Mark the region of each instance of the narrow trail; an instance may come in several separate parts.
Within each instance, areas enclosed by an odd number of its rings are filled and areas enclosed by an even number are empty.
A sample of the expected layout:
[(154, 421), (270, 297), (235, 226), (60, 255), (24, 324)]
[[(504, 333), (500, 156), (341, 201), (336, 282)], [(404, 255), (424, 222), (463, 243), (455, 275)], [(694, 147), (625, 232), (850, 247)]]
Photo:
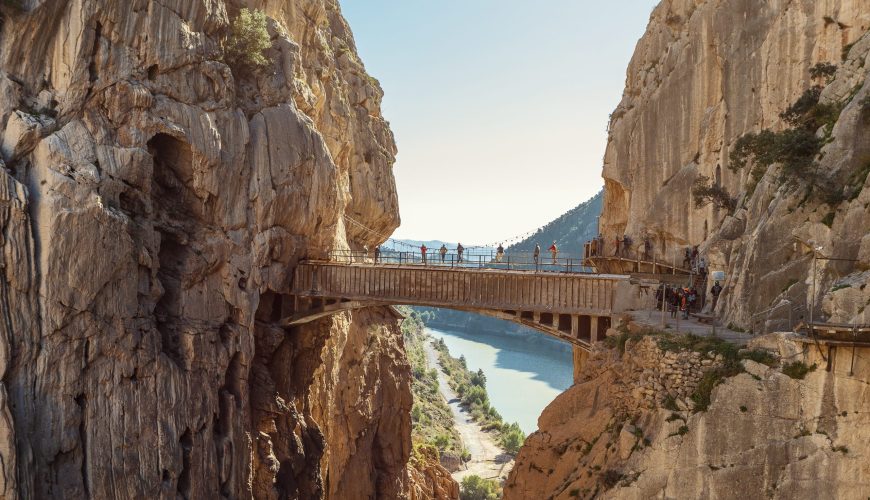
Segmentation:
[(460, 435), (463, 444), (472, 456), (465, 468), (451, 474), (456, 481), (461, 481), (465, 476), (474, 475), (489, 479), (501, 479), (507, 476), (513, 464), (512, 458), (499, 446), (493, 433), (483, 431), (479, 425), (471, 419), (471, 415), (460, 406), (458, 397), (449, 386), (448, 380), (441, 368), (435, 348), (428, 341), (424, 343), (428, 364), (437, 370), (440, 392), (451, 408), (456, 428)]

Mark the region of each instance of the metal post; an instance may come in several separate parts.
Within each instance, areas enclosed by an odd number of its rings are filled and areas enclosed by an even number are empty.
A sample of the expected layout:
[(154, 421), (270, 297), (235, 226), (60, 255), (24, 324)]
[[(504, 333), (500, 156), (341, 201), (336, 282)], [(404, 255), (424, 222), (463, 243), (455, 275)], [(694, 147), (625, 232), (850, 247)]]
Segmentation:
[(810, 303), (809, 319), (810, 317), (809, 325), (810, 335), (814, 338), (814, 329), (813, 325), (814, 317), (814, 305), (816, 289), (816, 261), (817, 255), (814, 248), (813, 255), (812, 278), (812, 289)]

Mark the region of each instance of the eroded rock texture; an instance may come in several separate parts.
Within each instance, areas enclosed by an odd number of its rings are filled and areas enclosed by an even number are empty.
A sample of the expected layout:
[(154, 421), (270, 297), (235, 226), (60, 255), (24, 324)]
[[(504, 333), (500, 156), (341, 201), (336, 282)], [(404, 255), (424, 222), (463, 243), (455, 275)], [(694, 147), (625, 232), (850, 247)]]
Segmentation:
[[(381, 90), (357, 58), (351, 33), (335, 0), (164, 0), (160, 1), (26, 0), (2, 3), (0, 37), (0, 243), (0, 495), (4, 498), (397, 498), (411, 491), (406, 467), (410, 450), (408, 370), (395, 315), (389, 310), (344, 314), (290, 331), (277, 327), (295, 263), (302, 257), (378, 243), (382, 236), (343, 223), (346, 214), (380, 234), (392, 232), (399, 220), (392, 166), (396, 147), (380, 111)], [(235, 71), (221, 61), (229, 21), (244, 7), (263, 9), (268, 17), (270, 67), (258, 72)]]
[[(812, 251), (818, 246), (818, 255), (861, 261), (857, 263), (818, 261), (815, 304), (826, 302), (825, 315), (834, 322), (870, 322), (868, 279), (859, 272), (870, 268), (869, 215), (870, 195), (866, 174), (870, 161), (870, 106), (863, 104), (870, 93), (868, 54), (870, 50), (870, 2), (866, 0), (795, 1), (703, 0), (663, 0), (653, 13), (629, 67), (624, 98), (612, 116), (604, 168), (605, 198), (601, 222), (608, 241), (626, 232), (639, 242), (645, 232), (653, 238), (657, 259), (681, 263), (685, 246), (700, 245), (713, 270), (726, 271), (728, 276), (717, 313), (727, 321), (754, 329), (787, 328), (790, 307), (795, 318), (808, 313), (788, 305), (812, 303)], [(842, 201), (828, 204), (815, 197), (807, 197), (805, 188), (784, 185), (775, 166), (755, 185), (747, 170), (729, 170), (729, 154), (740, 135), (765, 129), (782, 130), (786, 126), (780, 114), (815, 84), (826, 85), (820, 101), (843, 108), (830, 134), (819, 161), (823, 177), (842, 187)], [(711, 205), (696, 209), (691, 194), (694, 181), (702, 174), (721, 186), (737, 201), (734, 213)], [(830, 80), (811, 77), (810, 68), (819, 63), (836, 64), (837, 70)]]
[[(520, 452), (505, 488), (505, 499), (546, 498), (617, 498), (622, 499), (685, 498), (864, 499), (870, 485), (870, 450), (867, 427), (870, 422), (870, 395), (866, 381), (870, 374), (870, 349), (858, 349), (853, 364), (850, 349), (840, 347), (823, 353), (810, 344), (795, 341), (787, 335), (773, 334), (754, 340), (751, 347), (775, 353), (783, 364), (797, 361), (818, 367), (803, 379), (794, 379), (780, 370), (749, 360), (742, 361), (746, 371), (713, 388), (709, 410), (695, 413), (680, 395), (680, 388), (693, 382), (682, 376), (685, 368), (707, 371), (716, 363), (704, 364), (705, 353), (683, 352), (676, 355), (662, 351), (652, 337), (626, 343), (625, 353), (603, 347), (594, 352), (581, 380), (556, 399), (539, 418), (539, 431), (531, 435)], [(672, 355), (680, 369), (660, 365)], [(670, 402), (650, 404), (667, 398)]]

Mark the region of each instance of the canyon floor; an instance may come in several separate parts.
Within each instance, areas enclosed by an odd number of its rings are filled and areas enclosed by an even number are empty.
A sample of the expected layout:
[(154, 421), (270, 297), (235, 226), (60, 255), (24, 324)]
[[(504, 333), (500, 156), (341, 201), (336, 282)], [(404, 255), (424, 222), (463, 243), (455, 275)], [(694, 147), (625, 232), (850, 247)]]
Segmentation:
[(459, 398), (450, 387), (446, 376), (438, 363), (437, 352), (429, 341), (425, 345), (428, 364), (436, 369), (438, 373), (439, 389), (452, 411), (456, 428), (460, 435), (464, 446), (471, 455), (471, 460), (460, 470), (453, 473), (452, 477), (459, 483), (465, 477), (472, 475), (477, 475), (484, 478), (502, 480), (507, 477), (513, 465), (513, 460), (497, 443), (494, 435), (483, 430), (460, 405)]

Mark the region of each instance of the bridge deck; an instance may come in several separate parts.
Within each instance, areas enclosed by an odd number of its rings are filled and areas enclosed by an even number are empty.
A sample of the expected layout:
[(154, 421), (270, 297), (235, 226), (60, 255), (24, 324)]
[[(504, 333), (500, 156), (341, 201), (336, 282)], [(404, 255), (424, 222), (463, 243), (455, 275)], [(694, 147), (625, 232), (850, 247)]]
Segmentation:
[(628, 286), (628, 277), (609, 275), (529, 272), (486, 269), (428, 268), (417, 266), (390, 266), (367, 264), (353, 264), (306, 262), (297, 267), (291, 294), (303, 297), (324, 297), (358, 301), (375, 301), (383, 303), (507, 311), (531, 311), (563, 314), (612, 315), (619, 307), (615, 298), (621, 285)]

